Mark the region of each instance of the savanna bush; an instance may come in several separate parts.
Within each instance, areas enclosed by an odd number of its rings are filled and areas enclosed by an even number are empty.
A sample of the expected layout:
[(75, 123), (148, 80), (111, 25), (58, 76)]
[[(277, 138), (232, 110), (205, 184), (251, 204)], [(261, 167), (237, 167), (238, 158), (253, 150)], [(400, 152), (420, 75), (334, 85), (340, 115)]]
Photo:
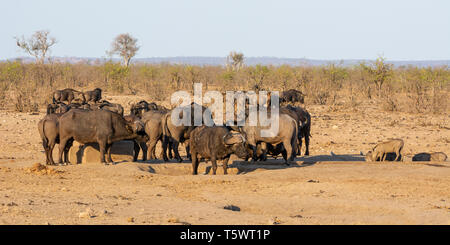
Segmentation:
[(146, 95), (156, 101), (167, 100), (172, 92), (180, 89), (191, 91), (194, 83), (201, 82), (206, 90), (218, 90), (223, 92), (230, 90), (270, 90), (281, 91), (289, 89), (301, 90), (306, 96), (305, 100), (307, 104), (327, 105), (333, 107), (343, 104), (348, 105), (355, 109), (365, 101), (372, 101), (380, 105), (380, 109), (388, 111), (403, 111), (417, 113), (440, 113), (449, 111), (450, 73), (448, 67), (421, 68), (409, 66), (396, 68), (389, 65), (381, 58), (374, 63), (345, 66), (339, 63), (320, 66), (267, 66), (263, 65), (245, 66), (231, 71), (224, 66), (199, 66), (172, 64), (134, 64), (126, 67), (114, 62), (96, 62), (71, 64), (67, 63), (33, 64), (25, 64), (19, 61), (0, 62), (0, 107), (22, 111), (33, 111), (51, 101), (51, 91), (68, 87), (84, 91), (100, 86), (106, 93), (129, 95), (141, 94)]

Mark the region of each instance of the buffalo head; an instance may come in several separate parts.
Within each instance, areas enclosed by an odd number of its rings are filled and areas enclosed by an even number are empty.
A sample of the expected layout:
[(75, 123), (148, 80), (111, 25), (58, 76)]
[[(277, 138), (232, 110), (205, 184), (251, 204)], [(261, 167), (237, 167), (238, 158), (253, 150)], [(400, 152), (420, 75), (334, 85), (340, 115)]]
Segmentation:
[(241, 133), (234, 131), (230, 131), (223, 137), (223, 141), (226, 147), (227, 147), (231, 148), (232, 152), (240, 158), (246, 158), (248, 153), (247, 151), (245, 138)]

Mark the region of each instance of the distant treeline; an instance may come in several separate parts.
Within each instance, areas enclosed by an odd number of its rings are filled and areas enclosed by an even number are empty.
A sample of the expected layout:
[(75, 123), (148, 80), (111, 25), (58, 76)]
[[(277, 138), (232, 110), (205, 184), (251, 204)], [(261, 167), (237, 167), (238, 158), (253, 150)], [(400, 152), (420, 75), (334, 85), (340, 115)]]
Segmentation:
[(146, 95), (153, 100), (158, 101), (168, 100), (172, 92), (179, 90), (192, 91), (193, 84), (199, 82), (203, 84), (204, 90), (264, 90), (281, 91), (289, 89), (297, 89), (306, 94), (306, 104), (328, 105), (332, 110), (349, 109), (359, 110), (361, 103), (374, 103), (384, 110), (429, 113), (449, 112), (448, 100), (450, 89), (450, 71), (447, 66), (433, 67), (417, 67), (413, 66), (395, 67), (379, 57), (376, 61), (349, 66), (333, 63), (315, 66), (263, 65), (244, 66), (238, 69), (233, 69), (220, 65), (180, 65), (164, 63), (160, 64), (135, 64), (125, 68), (116, 62), (110, 61), (93, 64), (81, 63), (76, 64), (55, 62), (48, 64), (37, 64), (14, 61), (0, 62), (0, 104), (3, 109), (14, 109), (18, 111), (35, 111), (51, 101), (51, 91), (68, 87), (83, 90), (99, 87), (109, 94)]

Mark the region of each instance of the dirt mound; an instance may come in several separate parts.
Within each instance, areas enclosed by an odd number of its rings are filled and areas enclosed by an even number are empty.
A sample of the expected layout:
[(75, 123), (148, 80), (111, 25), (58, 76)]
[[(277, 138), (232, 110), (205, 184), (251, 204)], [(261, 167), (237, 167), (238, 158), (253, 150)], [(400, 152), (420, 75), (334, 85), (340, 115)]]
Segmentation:
[(28, 168), (25, 169), (26, 172), (29, 173), (40, 175), (57, 175), (63, 173), (64, 171), (53, 169), (55, 168), (50, 168), (46, 166), (39, 163), (35, 163), (32, 167)]

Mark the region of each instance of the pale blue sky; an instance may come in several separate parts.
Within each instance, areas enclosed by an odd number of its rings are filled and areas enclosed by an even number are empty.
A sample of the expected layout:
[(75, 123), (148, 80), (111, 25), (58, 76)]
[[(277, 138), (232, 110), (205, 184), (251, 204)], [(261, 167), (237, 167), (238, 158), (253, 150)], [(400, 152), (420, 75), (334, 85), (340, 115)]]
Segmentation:
[(113, 38), (118, 34), (127, 32), (139, 39), (140, 51), (136, 57), (202, 56), (225, 56), (232, 50), (241, 51), (246, 56), (272, 56), (290, 58), (331, 59), (373, 59), (382, 54), (389, 60), (409, 60), (450, 59), (450, 0), (375, 0), (371, 1), (355, 0), (309, 0), (305, 1), (273, 0), (184, 0), (120, 0), (0, 0), (0, 60), (26, 55), (15, 46), (14, 36), (31, 36), (35, 30), (47, 29), (60, 42), (53, 48), (52, 56), (103, 57)]

